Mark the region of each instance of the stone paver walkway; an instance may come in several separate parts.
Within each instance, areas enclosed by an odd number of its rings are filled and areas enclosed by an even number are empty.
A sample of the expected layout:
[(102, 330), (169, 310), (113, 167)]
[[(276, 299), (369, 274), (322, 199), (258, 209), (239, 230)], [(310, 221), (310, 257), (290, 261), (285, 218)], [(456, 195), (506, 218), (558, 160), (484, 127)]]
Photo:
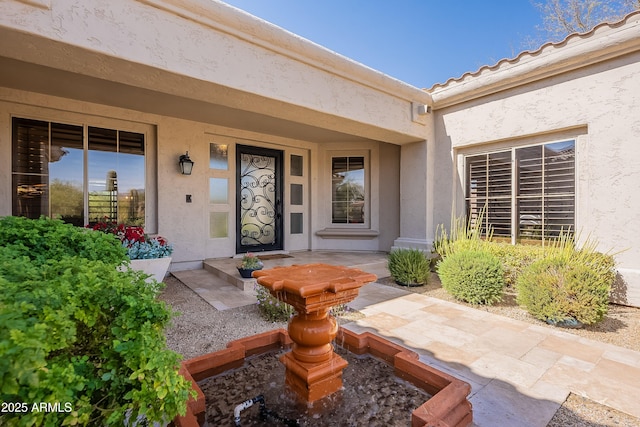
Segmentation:
[(359, 333), (367, 331), (376, 333), (419, 353), (421, 361), (471, 383), (474, 424), (478, 426), (510, 426), (545, 427), (570, 392), (580, 395), (640, 418), (640, 353), (620, 347), (583, 338), (563, 331), (516, 320), (449, 302), (373, 283), (362, 288), (360, 297), (350, 305), (367, 316), (344, 327)]
[[(363, 313), (365, 317), (344, 327), (359, 333), (368, 331), (382, 336), (417, 352), (423, 362), (471, 383), (474, 421), (475, 426), (545, 427), (571, 391), (640, 418), (640, 353), (608, 344), (582, 338), (563, 331), (516, 320), (372, 282), (361, 289), (360, 296), (349, 305)], [(251, 291), (242, 291), (203, 270), (173, 273), (217, 309), (223, 309), (255, 303), (255, 294)], [(383, 277), (388, 274), (380, 255), (324, 253), (321, 261), (361, 268)], [(286, 260), (287, 264), (316, 262), (318, 253), (308, 252)]]

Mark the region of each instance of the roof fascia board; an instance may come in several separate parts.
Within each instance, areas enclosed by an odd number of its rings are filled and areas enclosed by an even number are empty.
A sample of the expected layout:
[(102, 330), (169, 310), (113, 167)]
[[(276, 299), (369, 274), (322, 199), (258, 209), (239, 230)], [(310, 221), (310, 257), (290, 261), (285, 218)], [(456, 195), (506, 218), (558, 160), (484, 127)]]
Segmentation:
[(163, 10), (204, 26), (230, 35), (247, 42), (324, 71), (395, 97), (431, 105), (431, 95), (427, 92), (357, 62), (239, 9), (216, 0), (136, 0), (142, 3)]
[(436, 85), (429, 90), (432, 96), (435, 109), (440, 109), (500, 92), (615, 58), (640, 50), (640, 13), (633, 13), (617, 24), (602, 24), (586, 34), (572, 34), (560, 43), (548, 44), (533, 52), (524, 52), (514, 59), (501, 61), (492, 67), (483, 67), (475, 73), (466, 75), (457, 80), (451, 80), (442, 85)]

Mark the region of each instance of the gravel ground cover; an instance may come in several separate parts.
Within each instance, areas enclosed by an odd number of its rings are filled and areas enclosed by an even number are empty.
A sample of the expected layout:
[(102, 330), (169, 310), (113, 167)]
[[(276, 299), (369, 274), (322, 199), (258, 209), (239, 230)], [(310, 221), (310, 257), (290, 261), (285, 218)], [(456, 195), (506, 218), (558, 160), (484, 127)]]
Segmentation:
[[(196, 294), (174, 277), (165, 278), (166, 287), (160, 297), (181, 314), (173, 319), (172, 326), (166, 330), (168, 346), (186, 359), (225, 348), (229, 341), (278, 328), (286, 328), (286, 322), (267, 322), (260, 317), (257, 306), (248, 306), (223, 311), (219, 311), (204, 301)], [(640, 427), (640, 419), (628, 415), (580, 396), (571, 394), (557, 412), (547, 427)], [(577, 334), (584, 337), (640, 351), (640, 309), (612, 305), (607, 318), (598, 324), (581, 329), (565, 329), (566, 332)], [(515, 294), (508, 292), (503, 302), (494, 306), (475, 308), (533, 323), (544, 325), (515, 305)], [(401, 287), (406, 290), (450, 301), (455, 301), (441, 287), (435, 274), (430, 284), (426, 286), (413, 288)], [(358, 317), (358, 313), (348, 313), (337, 321), (344, 324)], [(389, 278), (382, 278), (377, 282), (390, 286), (398, 286)]]

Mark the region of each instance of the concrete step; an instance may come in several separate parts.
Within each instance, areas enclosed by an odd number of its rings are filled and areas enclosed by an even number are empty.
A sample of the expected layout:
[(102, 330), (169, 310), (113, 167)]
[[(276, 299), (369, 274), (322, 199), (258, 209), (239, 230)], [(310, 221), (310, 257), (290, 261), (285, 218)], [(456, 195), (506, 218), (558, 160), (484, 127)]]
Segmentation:
[(170, 273), (175, 277), (191, 289), (212, 306), (219, 310), (224, 310), (249, 305), (256, 304), (257, 300), (252, 287), (249, 287), (249, 291), (243, 292), (222, 278), (203, 268), (198, 270), (189, 270), (177, 271)]
[(252, 290), (257, 283), (256, 279), (250, 278), (246, 279), (241, 277), (235, 268), (235, 271), (231, 271), (227, 268), (224, 268), (214, 263), (205, 260), (203, 264), (204, 269), (209, 272), (232, 285), (243, 291)]
[[(357, 268), (369, 273), (376, 274), (378, 278), (388, 277), (389, 273), (387, 268), (386, 255), (374, 254), (323, 253), (312, 252), (292, 253), (294, 254), (282, 258), (266, 259), (263, 261), (265, 269), (281, 266), (286, 266), (296, 264), (304, 264), (321, 262), (334, 265), (345, 265), (353, 268)], [(257, 282), (254, 278), (246, 279), (239, 276), (236, 266), (240, 259), (234, 258), (218, 258), (216, 259), (206, 259), (203, 263), (203, 268), (243, 291), (252, 290)]]

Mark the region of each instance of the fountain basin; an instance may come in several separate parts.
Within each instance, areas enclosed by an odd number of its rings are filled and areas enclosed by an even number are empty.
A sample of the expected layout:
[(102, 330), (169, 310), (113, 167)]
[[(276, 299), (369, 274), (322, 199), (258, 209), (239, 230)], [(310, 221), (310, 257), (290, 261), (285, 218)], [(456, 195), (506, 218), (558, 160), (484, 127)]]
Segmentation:
[[(368, 354), (381, 360), (393, 367), (396, 376), (411, 383), (433, 396), (413, 411), (411, 417), (412, 427), (435, 426), (466, 427), (472, 424), (472, 408), (467, 398), (471, 390), (469, 384), (420, 362), (416, 353), (371, 333), (358, 334), (339, 327), (336, 339), (344, 348), (357, 355), (364, 355)], [(187, 360), (182, 363), (181, 372), (191, 382), (198, 395), (197, 399), (188, 401), (186, 416), (174, 418), (174, 424), (179, 427), (195, 427), (205, 424), (205, 397), (196, 382), (241, 366), (247, 357), (283, 348), (289, 348), (293, 343), (285, 329), (279, 329), (230, 342), (225, 349)]]

